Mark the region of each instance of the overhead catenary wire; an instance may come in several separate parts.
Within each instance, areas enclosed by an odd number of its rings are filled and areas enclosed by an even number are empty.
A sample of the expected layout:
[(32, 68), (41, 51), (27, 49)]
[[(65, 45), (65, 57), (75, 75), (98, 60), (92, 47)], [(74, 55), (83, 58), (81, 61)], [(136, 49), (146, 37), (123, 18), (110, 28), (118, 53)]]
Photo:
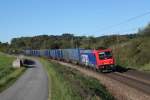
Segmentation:
[(101, 29), (100, 32), (103, 32), (118, 26), (128, 23), (134, 20), (138, 19), (147, 15), (150, 15), (150, 11), (148, 12), (146, 12), (139, 15), (135, 16), (123, 21), (113, 25), (111, 25)]

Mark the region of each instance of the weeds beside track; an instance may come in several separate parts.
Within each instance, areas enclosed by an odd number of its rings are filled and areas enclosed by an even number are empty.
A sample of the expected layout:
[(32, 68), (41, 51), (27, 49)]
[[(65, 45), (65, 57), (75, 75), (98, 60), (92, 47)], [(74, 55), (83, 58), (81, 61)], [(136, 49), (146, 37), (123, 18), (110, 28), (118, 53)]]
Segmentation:
[[(148, 95), (146, 91), (148, 90), (149, 92), (149, 85), (142, 84), (140, 84), (146, 81), (138, 79), (134, 79), (136, 78), (141, 77), (143, 76), (143, 74), (140, 75), (136, 75), (138, 72), (134, 73), (136, 76), (136, 77), (132, 78), (134, 77), (128, 77), (125, 75), (119, 75), (113, 76), (117, 73), (104, 73), (106, 74), (99, 73), (86, 67), (83, 67), (76, 65), (64, 62), (58, 61), (53, 60), (53, 62), (56, 62), (62, 65), (64, 65), (70, 68), (76, 69), (77, 70), (84, 74), (89, 76), (92, 77), (93, 77), (100, 81), (102, 84), (106, 86), (109, 91), (110, 91), (112, 95), (119, 100), (149, 100), (150, 96)], [(144, 91), (140, 91), (142, 87), (143, 90), (144, 88)], [(141, 88), (135, 88), (139, 86)], [(144, 79), (145, 80), (147, 78), (145, 77)], [(131, 74), (130, 72), (129, 76), (130, 74), (132, 75), (133, 73)], [(148, 79), (146, 82), (146, 84), (147, 83)], [(144, 73), (144, 75), (144, 77), (145, 75)], [(145, 88), (146, 87), (148, 88)]]
[(49, 75), (49, 77), (51, 80), (51, 99), (54, 100), (114, 100), (114, 98), (99, 81), (93, 78), (87, 76), (74, 69), (70, 68), (67, 67), (62, 65), (55, 62), (49, 62), (45, 60), (41, 59), (42, 64), (43, 63), (47, 70)]

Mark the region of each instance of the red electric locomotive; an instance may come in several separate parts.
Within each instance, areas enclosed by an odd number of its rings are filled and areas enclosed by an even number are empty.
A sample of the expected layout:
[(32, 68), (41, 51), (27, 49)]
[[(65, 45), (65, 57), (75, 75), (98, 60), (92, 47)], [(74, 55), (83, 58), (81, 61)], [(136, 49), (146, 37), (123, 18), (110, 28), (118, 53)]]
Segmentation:
[(81, 65), (82, 64), (86, 66), (92, 67), (94, 69), (100, 70), (102, 71), (106, 69), (106, 70), (110, 69), (111, 70), (115, 70), (115, 66), (113, 65), (115, 65), (115, 61), (113, 56), (112, 53), (111, 49), (101, 49), (97, 50), (80, 50), (81, 61)]
[(111, 70), (116, 68), (114, 68), (115, 62), (114, 57), (113, 57), (111, 49), (107, 49), (103, 50), (101, 49), (99, 50), (94, 50), (93, 53), (95, 54), (96, 60), (96, 68), (99, 69), (103, 69), (101, 70), (106, 69), (111, 69)]

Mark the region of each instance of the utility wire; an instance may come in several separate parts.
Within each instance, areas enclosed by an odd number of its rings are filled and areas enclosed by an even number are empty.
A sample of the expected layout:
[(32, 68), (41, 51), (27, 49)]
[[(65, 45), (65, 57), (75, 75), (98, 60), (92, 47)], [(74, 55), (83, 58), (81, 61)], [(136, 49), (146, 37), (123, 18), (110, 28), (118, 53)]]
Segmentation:
[(142, 17), (150, 14), (150, 12), (146, 12), (146, 13), (141, 14), (130, 18), (117, 24), (112, 25), (104, 28), (100, 31), (102, 32), (108, 30), (121, 25), (124, 24), (125, 24), (134, 20), (138, 19)]
[(139, 27), (136, 27), (127, 29), (122, 30), (118, 30), (111, 33), (119, 33), (117, 34), (122, 33), (122, 31), (125, 33), (130, 33), (130, 31), (135, 31), (136, 30), (137, 32)]

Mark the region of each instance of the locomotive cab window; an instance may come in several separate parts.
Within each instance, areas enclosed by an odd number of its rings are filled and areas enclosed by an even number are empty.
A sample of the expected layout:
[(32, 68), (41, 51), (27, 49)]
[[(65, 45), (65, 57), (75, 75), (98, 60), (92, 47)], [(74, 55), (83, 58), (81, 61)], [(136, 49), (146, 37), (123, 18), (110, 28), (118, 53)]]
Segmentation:
[(99, 53), (99, 59), (107, 59), (112, 58), (112, 53), (109, 51), (105, 52), (103, 52)]

